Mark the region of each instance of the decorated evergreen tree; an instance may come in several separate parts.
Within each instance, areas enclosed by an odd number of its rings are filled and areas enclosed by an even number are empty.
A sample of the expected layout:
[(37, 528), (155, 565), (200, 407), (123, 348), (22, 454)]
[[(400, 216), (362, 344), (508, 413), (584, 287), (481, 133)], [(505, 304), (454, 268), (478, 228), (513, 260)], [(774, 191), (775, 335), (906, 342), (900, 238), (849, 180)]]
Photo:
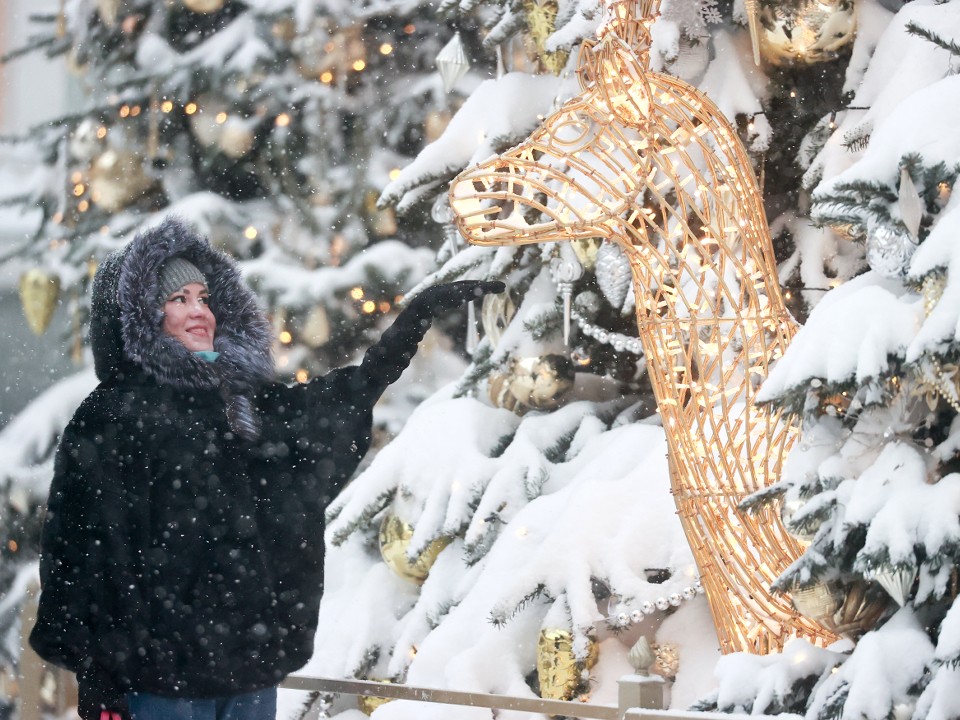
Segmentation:
[[(652, 31), (651, 67), (698, 86), (730, 118), (749, 153), (763, 194), (786, 296), (795, 317), (806, 324), (763, 387), (762, 400), (803, 420), (803, 429), (777, 485), (749, 499), (745, 508), (782, 507), (785, 523), (806, 550), (775, 586), (800, 612), (843, 637), (827, 649), (797, 639), (772, 655), (729, 654), (712, 671), (717, 645), (688, 550), (672, 514), (662, 443), (642, 432), (661, 433), (635, 335), (629, 266), (615, 246), (587, 241), (494, 248), (458, 245), (453, 232), (428, 283), (459, 276), (505, 279), (511, 296), (480, 308), (484, 333), (464, 379), (422, 404), (401, 434), (331, 509), (331, 579), (351, 589), (326, 598), (313, 671), (455, 688), (612, 702), (615, 678), (630, 671), (626, 652), (641, 634), (660, 650), (657, 671), (675, 679), (672, 703), (681, 707), (707, 695), (700, 707), (830, 717), (956, 717), (955, 551), (959, 514), (954, 487), (956, 318), (950, 299), (950, 209), (956, 166), (953, 77), (957, 4), (929, 1), (694, 3), (665, 1)], [(445, 132), (384, 189), (380, 202), (405, 212), (430, 202), (437, 222), (450, 224), (446, 184), (459, 172), (522, 141), (579, 88), (573, 73), (578, 44), (593, 38), (602, 15), (601, 2), (531, 2), (487, 4), (485, 48), (501, 58), (499, 77), (476, 86)], [(396, 701), (377, 711), (378, 717), (421, 718), (435, 710)], [(444, 6), (473, 12), (474, 2)]]
[[(38, 514), (45, 499), (58, 434), (95, 381), (85, 350), (89, 285), (99, 261), (142, 229), (173, 213), (196, 225), (217, 246), (234, 256), (266, 306), (275, 329), (277, 376), (296, 383), (354, 360), (390, 322), (401, 296), (424, 276), (443, 237), (422, 213), (397, 224), (393, 209), (378, 209), (374, 202), (392, 174), (443, 128), (451, 102), (435, 69), (435, 57), (454, 32), (428, 5), (389, 2), (356, 4), (221, 0), (68, 0), (59, 14), (33, 16), (37, 31), (3, 59), (10, 62), (30, 51), (64, 59), (84, 92), (82, 104), (66, 114), (2, 140), (38, 157), (36, 167), (1, 204), (42, 211), (34, 234), (3, 253), (3, 261), (29, 268), (19, 282), (27, 321), (38, 335), (46, 331), (57, 303), (66, 304), (72, 317), (65, 347), (77, 363), (78, 374), (59, 383), (10, 422), (0, 435), (5, 458), (0, 471), (0, 524), (3, 528), (2, 593), (9, 593), (0, 613), (4, 660), (19, 654), (18, 606), (36, 558)], [(404, 382), (393, 387), (377, 422), (384, 437), (396, 432), (412, 406), (464, 367), (460, 355), (437, 333), (434, 353), (421, 353)]]

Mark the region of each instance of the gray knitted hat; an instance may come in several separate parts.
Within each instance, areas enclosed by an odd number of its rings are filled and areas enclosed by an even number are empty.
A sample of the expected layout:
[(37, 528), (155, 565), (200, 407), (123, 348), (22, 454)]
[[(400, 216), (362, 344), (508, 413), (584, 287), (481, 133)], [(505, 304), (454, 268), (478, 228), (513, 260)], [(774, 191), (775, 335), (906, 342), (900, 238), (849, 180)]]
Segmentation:
[(198, 283), (207, 288), (207, 280), (199, 269), (189, 261), (182, 257), (177, 256), (170, 259), (163, 264), (159, 272), (158, 283), (159, 296), (162, 303), (171, 294), (186, 285), (192, 283)]

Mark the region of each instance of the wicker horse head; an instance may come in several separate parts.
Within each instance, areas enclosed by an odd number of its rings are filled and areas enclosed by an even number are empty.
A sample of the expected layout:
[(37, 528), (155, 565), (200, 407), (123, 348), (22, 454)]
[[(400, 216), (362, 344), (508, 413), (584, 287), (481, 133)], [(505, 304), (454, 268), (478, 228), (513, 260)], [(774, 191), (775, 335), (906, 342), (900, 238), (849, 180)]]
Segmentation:
[(619, 244), (631, 263), (637, 306), (638, 329), (668, 441), (672, 488), (684, 528), (698, 564), (723, 651), (777, 651), (789, 637), (804, 637), (820, 645), (836, 638), (831, 632), (797, 613), (786, 598), (770, 593), (771, 584), (801, 552), (772, 508), (748, 516), (737, 508), (745, 496), (777, 481), (784, 455), (796, 437), (796, 428), (779, 415), (755, 404), (756, 392), (771, 363), (783, 354), (796, 329), (780, 294), (773, 252), (761, 199), (746, 153), (726, 118), (706, 96), (678, 79), (648, 71), (651, 26), (660, 0), (616, 0), (609, 2), (597, 42), (583, 47), (580, 57), (581, 93), (552, 114), (522, 145), (462, 173), (451, 186), (450, 201), (459, 230), (470, 242), (482, 245), (507, 245), (598, 237)]

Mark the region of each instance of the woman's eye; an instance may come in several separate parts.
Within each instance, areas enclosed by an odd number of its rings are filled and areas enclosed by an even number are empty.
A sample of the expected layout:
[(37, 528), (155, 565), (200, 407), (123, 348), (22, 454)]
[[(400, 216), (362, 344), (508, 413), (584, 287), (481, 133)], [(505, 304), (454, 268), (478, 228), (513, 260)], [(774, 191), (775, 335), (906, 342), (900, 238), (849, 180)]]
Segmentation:
[(209, 297), (200, 297), (199, 300), (202, 304), (209, 305)]
[(186, 301), (185, 297), (183, 296), (176, 296), (172, 298), (170, 298), (169, 302), (178, 302), (182, 303)]

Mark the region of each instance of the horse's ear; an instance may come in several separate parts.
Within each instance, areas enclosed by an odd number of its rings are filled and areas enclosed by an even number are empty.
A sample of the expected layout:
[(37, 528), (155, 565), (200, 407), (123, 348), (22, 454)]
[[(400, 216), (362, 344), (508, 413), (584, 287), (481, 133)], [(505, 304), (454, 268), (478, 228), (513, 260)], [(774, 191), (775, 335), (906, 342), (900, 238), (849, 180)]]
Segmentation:
[(578, 54), (577, 67), (577, 72), (582, 90), (586, 91), (595, 85), (597, 76), (597, 59), (594, 51), (597, 41), (587, 39), (581, 43)]
[(594, 58), (595, 82), (611, 113), (623, 123), (636, 126), (646, 124), (652, 102), (651, 89), (645, 74), (647, 63), (626, 43), (616, 35), (609, 33), (593, 51)]

